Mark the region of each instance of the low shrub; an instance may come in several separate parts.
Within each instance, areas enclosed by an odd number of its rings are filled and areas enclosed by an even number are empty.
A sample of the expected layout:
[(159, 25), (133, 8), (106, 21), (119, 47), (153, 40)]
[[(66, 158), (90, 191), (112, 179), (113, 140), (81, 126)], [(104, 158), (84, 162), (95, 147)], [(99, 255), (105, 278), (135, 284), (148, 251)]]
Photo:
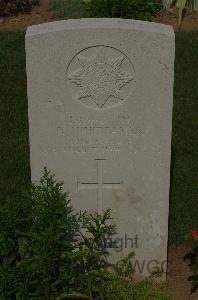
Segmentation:
[(136, 281), (130, 278), (126, 278), (120, 277), (117, 275), (111, 277), (109, 281), (106, 285), (105, 287), (106, 295), (104, 299), (107, 300), (146, 300), (150, 299), (161, 300), (171, 300), (171, 297), (167, 294), (165, 292), (165, 284), (163, 283), (157, 283), (153, 278), (145, 279), (141, 281)]
[(56, 181), (53, 175), (45, 169), (39, 184), (31, 186), (31, 190), (26, 191), (17, 199), (8, 199), (0, 203), (0, 300), (31, 300), (35, 299), (46, 300), (76, 299), (103, 300), (133, 300), (153, 298), (157, 300), (166, 300), (170, 298), (164, 293), (162, 284), (153, 285), (153, 281), (149, 279), (137, 282), (133, 278), (134, 271), (132, 265), (133, 253), (123, 259), (115, 265), (114, 272), (109, 272), (107, 267), (111, 267), (107, 262), (108, 252), (105, 246), (105, 240), (110, 238), (115, 232), (115, 226), (111, 224), (110, 210), (105, 211), (100, 215), (96, 213), (90, 214), (86, 212), (75, 213), (71, 205), (68, 193), (63, 192), (63, 184)]
[(35, 185), (18, 199), (9, 199), (0, 205), (0, 299), (4, 299), (8, 300), (15, 299), (25, 300), (30, 299), (56, 299), (64, 293), (68, 294), (73, 292), (78, 293), (82, 292), (86, 295), (91, 295), (95, 293), (94, 288), (103, 275), (102, 270), (108, 265), (106, 260), (108, 253), (105, 248), (105, 239), (111, 236), (115, 230), (114, 226), (106, 224), (111, 218), (109, 209), (101, 215), (97, 214), (75, 213), (71, 205), (68, 193), (63, 193), (63, 184), (57, 182), (51, 174), (45, 169), (39, 184)]
[(129, 18), (145, 20), (152, 20), (156, 16), (160, 9), (161, 9), (162, 5), (161, 1), (155, 0), (109, 0), (51, 0), (50, 8), (59, 16), (66, 18), (92, 17), (106, 17), (125, 18)]
[(134, 253), (130, 253), (128, 256), (123, 258), (113, 267), (114, 271), (106, 280), (104, 284), (105, 295), (104, 298), (106, 300), (145, 300), (149, 299), (164, 300), (171, 300), (171, 297), (165, 293), (165, 284), (159, 281), (158, 274), (157, 276), (153, 274), (150, 277), (143, 280), (135, 280), (134, 277), (135, 273), (134, 272), (133, 263)]
[(39, 2), (39, 0), (1, 0), (0, 3), (0, 17), (5, 17), (19, 14), (20, 13), (30, 13), (33, 6), (37, 5)]

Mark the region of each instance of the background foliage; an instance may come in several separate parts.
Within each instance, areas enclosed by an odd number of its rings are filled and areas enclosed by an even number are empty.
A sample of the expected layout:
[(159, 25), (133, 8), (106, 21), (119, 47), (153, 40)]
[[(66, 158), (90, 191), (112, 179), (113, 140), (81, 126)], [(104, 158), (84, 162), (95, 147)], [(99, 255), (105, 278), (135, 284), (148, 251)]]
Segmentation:
[(50, 10), (54, 11), (55, 14), (60, 17), (68, 19), (69, 18), (78, 18), (83, 17), (83, 0), (50, 0), (50, 4), (49, 6)]
[(31, 11), (32, 7), (38, 4), (39, 2), (39, 0), (1, 0), (0, 3), (0, 17), (3, 17), (12, 15), (16, 15), (20, 13), (28, 13)]
[(91, 17), (114, 17), (129, 18), (145, 20), (152, 20), (152, 19), (159, 11), (161, 7), (161, 5), (159, 1), (153, 0), (122, 0), (123, 1), (117, 0), (91, 0), (93, 1), (89, 1), (85, 2), (84, 7), (84, 12), (86, 16)]
[(50, 9), (52, 9), (58, 16), (66, 18), (77, 17), (75, 18), (82, 17), (113, 17), (130, 18), (146, 20), (152, 20), (156, 15), (162, 7), (161, 2), (157, 0), (121, 0), (123, 1), (117, 0), (93, 0), (89, 1), (77, 0), (51, 0), (50, 5)]

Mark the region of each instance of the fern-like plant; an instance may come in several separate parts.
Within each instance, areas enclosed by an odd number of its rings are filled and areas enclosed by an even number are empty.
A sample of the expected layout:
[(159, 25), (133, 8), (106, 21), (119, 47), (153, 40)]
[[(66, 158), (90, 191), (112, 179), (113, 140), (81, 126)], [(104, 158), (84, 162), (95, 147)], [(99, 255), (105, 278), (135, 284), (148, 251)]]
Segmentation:
[(177, 0), (176, 4), (179, 9), (179, 27), (181, 27), (182, 19), (183, 12), (185, 8), (187, 5), (192, 9), (194, 9), (195, 5), (195, 1), (198, 1), (196, 0)]
[(177, 8), (178, 6), (179, 12), (179, 16), (178, 23), (179, 27), (181, 27), (183, 12), (186, 6), (189, 5), (193, 10), (194, 5), (194, 1), (196, 0), (164, 0), (162, 1), (164, 9), (168, 9), (170, 8), (174, 5), (176, 5)]
[(17, 300), (38, 299), (42, 300), (73, 299), (91, 299), (98, 296), (101, 288), (99, 283), (102, 282), (105, 275), (104, 270), (107, 265), (106, 258), (108, 254), (104, 246), (104, 239), (114, 233), (114, 226), (108, 224), (110, 219), (110, 209), (101, 214), (75, 213), (72, 208), (68, 193), (63, 192), (63, 184), (56, 181), (55, 176), (45, 169), (41, 178), (39, 184), (33, 184), (30, 190), (18, 199), (9, 199), (0, 205), (0, 299), (5, 300)]
[(172, 0), (162, 0), (164, 10), (165, 9), (170, 9), (174, 3), (176, 1)]

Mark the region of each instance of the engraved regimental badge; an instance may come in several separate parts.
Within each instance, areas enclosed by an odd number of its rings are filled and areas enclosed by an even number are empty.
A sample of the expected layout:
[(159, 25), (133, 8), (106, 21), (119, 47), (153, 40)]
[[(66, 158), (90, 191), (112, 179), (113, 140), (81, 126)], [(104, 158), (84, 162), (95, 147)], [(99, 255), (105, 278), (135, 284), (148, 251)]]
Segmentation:
[(117, 49), (105, 46), (95, 46), (83, 50), (72, 59), (68, 67), (66, 76), (70, 86), (73, 98), (89, 108), (96, 109), (103, 109), (117, 106), (123, 103), (131, 93), (131, 90), (134, 83), (134, 68), (128, 57), (118, 50)]

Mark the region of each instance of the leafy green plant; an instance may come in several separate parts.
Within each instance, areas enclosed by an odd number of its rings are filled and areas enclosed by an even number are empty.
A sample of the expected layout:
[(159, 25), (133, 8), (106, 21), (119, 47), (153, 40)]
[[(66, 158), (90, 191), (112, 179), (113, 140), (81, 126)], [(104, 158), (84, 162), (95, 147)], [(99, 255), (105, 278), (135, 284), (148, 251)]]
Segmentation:
[(50, 299), (50, 297), (57, 295), (60, 286), (64, 286), (68, 290), (72, 285), (72, 281), (75, 276), (76, 268), (72, 255), (74, 250), (74, 245), (78, 235), (79, 225), (78, 216), (73, 213), (68, 194), (62, 192), (62, 184), (56, 182), (53, 175), (52, 175), (45, 169), (39, 185), (33, 185), (31, 196), (33, 204), (33, 209), (32, 213), (33, 217), (33, 222), (30, 230), (28, 234), (28, 238), (24, 237), (21, 241), (20, 246), (20, 253), (22, 257), (22, 261), (21, 266), (30, 276), (27, 288), (28, 297), (31, 299), (32, 296), (42, 296), (43, 298)]
[(32, 204), (30, 200), (26, 195), (27, 194), (23, 194), (19, 197), (11, 198), (11, 197), (0, 203), (0, 270), (0, 299), (12, 299), (16, 293), (17, 287), (22, 281), (18, 267), (21, 261), (20, 248), (20, 242), (23, 237), (28, 235), (32, 222)]
[(132, 278), (133, 278), (134, 272), (133, 264), (132, 263), (132, 259), (133, 259), (135, 255), (132, 251), (129, 255), (123, 258), (115, 264), (114, 268), (115, 272), (119, 277)]
[(151, 279), (145, 279), (141, 281), (129, 280), (131, 279), (120, 277), (116, 275), (115, 274), (114, 278), (110, 278), (108, 283), (106, 285), (106, 294), (104, 298), (106, 300), (145, 300), (151, 299), (162, 300), (171, 300), (171, 297), (164, 291), (165, 285), (164, 283), (159, 283), (155, 282)]
[[(80, 238), (76, 246), (75, 258), (78, 262), (78, 274), (76, 278), (79, 283), (77, 292), (86, 292), (86, 298), (88, 294), (91, 299), (95, 299), (94, 297), (102, 293), (101, 283), (105, 280), (106, 274), (105, 270), (109, 265), (107, 261), (107, 258), (109, 254), (106, 248), (105, 240), (112, 236), (115, 232), (115, 225), (108, 224), (111, 219), (110, 210), (107, 210), (101, 215), (97, 213), (90, 214), (84, 213), (81, 217), (82, 226), (80, 233)], [(65, 294), (61, 295), (64, 296)]]
[(110, 219), (110, 209), (102, 214), (74, 213), (73, 209), (71, 205), (68, 193), (63, 192), (63, 184), (56, 182), (53, 174), (44, 169), (43, 175), (38, 185), (32, 185), (31, 192), (29, 191), (22, 198), (12, 201), (6, 201), (0, 207), (0, 223), (1, 227), (0, 238), (0, 298), (8, 300), (15, 299), (25, 300), (30, 299), (63, 299), (77, 295), (85, 298), (92, 297), (100, 292), (99, 283), (104, 277), (104, 269), (107, 264), (106, 259), (108, 253), (104, 247), (104, 238), (114, 233), (114, 226), (107, 224)]
[(80, 249), (84, 253), (83, 257), (85, 257), (86, 265), (82, 264), (85, 271), (83, 276), (81, 276), (81, 289), (84, 290), (88, 288), (88, 292), (91, 299), (95, 296), (100, 294), (104, 291), (101, 287), (101, 283), (105, 280), (106, 275), (105, 271), (108, 266), (107, 258), (109, 254), (106, 248), (105, 240), (111, 237), (116, 231), (115, 226), (113, 225), (107, 225), (107, 221), (111, 220), (110, 210), (106, 210), (103, 215), (96, 213), (88, 215), (84, 214), (83, 227), (86, 233), (84, 234), (81, 233), (82, 240), (79, 245)]
[[(102, 214), (94, 213), (89, 215), (85, 214), (83, 216), (83, 227), (86, 234), (80, 233), (82, 239), (79, 245), (80, 248), (87, 252), (87, 260), (88, 264), (97, 269), (101, 267), (107, 266), (106, 257), (107, 259), (108, 253), (105, 243), (105, 239), (111, 238), (110, 237), (117, 232), (116, 231), (115, 225), (106, 225), (107, 221), (111, 220), (111, 210), (109, 209)], [(93, 254), (96, 253), (96, 255)]]
[(89, 17), (107, 17), (130, 18), (146, 20), (152, 20), (157, 14), (161, 8), (161, 4), (160, 1), (154, 0), (121, 0), (123, 1), (117, 0), (87, 0), (89, 1), (83, 0), (51, 0), (50, 7), (56, 14), (62, 17), (68, 18)]
[(135, 253), (130, 253), (128, 256), (122, 259), (115, 265), (113, 274), (109, 275), (108, 280), (106, 280), (104, 284), (105, 286), (105, 294), (103, 295), (105, 300), (146, 300), (150, 299), (163, 300), (171, 300), (170, 296), (164, 292), (165, 285), (163, 282), (157, 281), (152, 276), (143, 280), (135, 280), (135, 275), (132, 261)]

